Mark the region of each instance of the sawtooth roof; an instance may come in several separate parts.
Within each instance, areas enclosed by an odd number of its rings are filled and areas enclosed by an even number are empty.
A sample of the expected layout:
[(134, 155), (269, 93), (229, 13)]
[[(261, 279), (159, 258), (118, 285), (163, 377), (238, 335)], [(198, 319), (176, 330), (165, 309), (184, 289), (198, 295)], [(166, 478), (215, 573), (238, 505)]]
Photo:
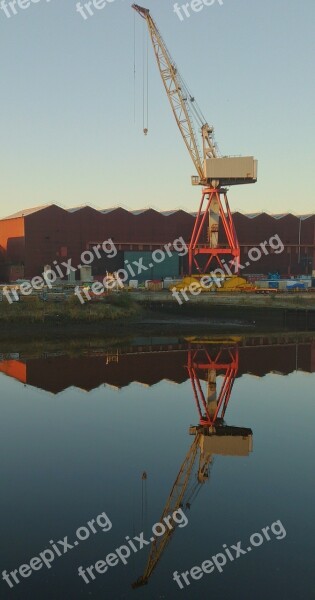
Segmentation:
[[(96, 209), (88, 205), (66, 208), (61, 207), (55, 204), (48, 204), (29, 208), (27, 208), (10, 215), (2, 218), (1, 220), (20, 218), (26, 217), (32, 214), (51, 207), (55, 206), (70, 213), (72, 213), (89, 208), (103, 214), (107, 214), (123, 208), (119, 206), (104, 208), (106, 209)], [(269, 216), (277, 220), (290, 216), (304, 221), (305, 220), (314, 216), (312, 213), (307, 214), (295, 215), (291, 213), (270, 214), (265, 212), (257, 212), (253, 213), (239, 213), (250, 219), (254, 219), (260, 216), (265, 215)], [(149, 211), (158, 212), (164, 216), (170, 216), (179, 212), (186, 212), (192, 216), (196, 216), (197, 212), (187, 211), (179, 208), (165, 211), (158, 211), (154, 208), (146, 207), (146, 208), (135, 210), (131, 210), (124, 208), (122, 209), (136, 216)], [(234, 212), (240, 212), (239, 210)]]

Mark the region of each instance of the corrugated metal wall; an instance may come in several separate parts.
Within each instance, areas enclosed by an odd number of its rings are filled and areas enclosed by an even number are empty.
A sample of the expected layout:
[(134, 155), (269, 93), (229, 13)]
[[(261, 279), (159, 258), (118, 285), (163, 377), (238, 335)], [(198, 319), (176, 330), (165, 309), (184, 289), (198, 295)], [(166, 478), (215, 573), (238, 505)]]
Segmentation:
[[(194, 222), (194, 216), (181, 210), (163, 214), (151, 209), (139, 212), (135, 214), (120, 208), (104, 213), (89, 207), (68, 211), (53, 205), (23, 217), (0, 221), (0, 245), (3, 250), (3, 256), (1, 274), (2, 280), (7, 280), (8, 266), (16, 264), (25, 264), (25, 277), (30, 278), (41, 273), (45, 264), (59, 263), (71, 258), (73, 266), (77, 266), (80, 262), (81, 253), (93, 244), (101, 243), (110, 237), (120, 253), (114, 268), (123, 268), (122, 262), (123, 252), (134, 252), (142, 255), (182, 237), (187, 243), (190, 238)], [(300, 220), (297, 216), (287, 215), (278, 219), (263, 213), (252, 218), (235, 212), (234, 221), (242, 252), (241, 261), (246, 264), (248, 250), (277, 234), (286, 246), (284, 253), (263, 256), (259, 262), (250, 264), (246, 272), (266, 273), (277, 269), (283, 274), (304, 273), (315, 267), (315, 216)], [(183, 257), (178, 268), (176, 260), (163, 263), (151, 273), (148, 278), (159, 278), (170, 275), (187, 272), (187, 257)], [(103, 271), (112, 270), (111, 265), (104, 264), (98, 268)], [(226, 242), (222, 236), (222, 227), (219, 239), (222, 244)], [(301, 249), (297, 248), (301, 240)]]

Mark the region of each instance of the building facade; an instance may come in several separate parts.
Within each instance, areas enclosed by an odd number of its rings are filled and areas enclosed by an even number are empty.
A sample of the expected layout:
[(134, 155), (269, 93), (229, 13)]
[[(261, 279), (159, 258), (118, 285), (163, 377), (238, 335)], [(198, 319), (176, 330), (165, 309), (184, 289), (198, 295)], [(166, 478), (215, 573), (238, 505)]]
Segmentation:
[[(100, 258), (93, 261), (92, 272), (96, 277), (123, 268), (127, 260), (130, 264), (139, 257), (145, 256), (149, 261), (150, 253), (182, 237), (188, 244), (196, 215), (182, 210), (161, 212), (151, 209), (130, 211), (120, 208), (97, 210), (88, 206), (66, 210), (56, 205), (51, 205), (22, 211), (0, 220), (0, 278), (2, 282), (12, 282), (22, 278), (29, 279), (42, 273), (46, 265), (59, 264), (71, 259), (72, 265), (79, 266), (82, 252), (109, 239), (113, 241), (117, 250), (116, 258), (110, 258), (105, 254)], [(311, 274), (315, 266), (315, 215), (295, 216), (291, 214), (281, 215), (269, 215), (265, 213), (246, 215), (236, 212), (233, 217), (241, 249), (241, 264), (250, 263), (243, 273), (267, 274), (271, 272), (279, 272), (283, 275)], [(174, 251), (174, 257), (165, 260), (164, 264), (156, 265), (143, 275), (145, 279), (183, 275), (188, 272), (187, 257), (181, 256)], [(257, 262), (249, 261), (248, 254), (252, 247), (256, 247), (277, 234), (284, 245), (284, 250), (281, 254), (270, 251)], [(226, 241), (219, 235), (220, 244), (224, 245)], [(205, 229), (203, 242), (207, 242), (207, 233)]]

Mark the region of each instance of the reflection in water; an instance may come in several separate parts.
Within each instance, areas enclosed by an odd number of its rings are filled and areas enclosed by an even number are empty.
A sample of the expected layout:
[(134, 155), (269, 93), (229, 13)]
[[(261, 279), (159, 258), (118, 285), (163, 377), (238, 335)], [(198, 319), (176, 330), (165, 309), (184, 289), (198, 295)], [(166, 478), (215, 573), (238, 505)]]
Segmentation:
[[(0, 354), (0, 371), (9, 376), (25, 384), (56, 394), (73, 386), (89, 392), (103, 384), (120, 389), (135, 381), (149, 387), (163, 380), (180, 384), (192, 376), (187, 365), (187, 352), (195, 350), (206, 353), (208, 348), (214, 361), (213, 347), (238, 348), (237, 377), (248, 373), (261, 377), (271, 372), (279, 373), (285, 375), (297, 370), (311, 373), (315, 371), (315, 340), (306, 335), (296, 339), (294, 335), (282, 334), (278, 336), (254, 336), (227, 338), (223, 336), (205, 340), (196, 339), (136, 338), (127, 344), (110, 348), (94, 347), (92, 342), (88, 348), (79, 349), (76, 354), (69, 354), (61, 350), (57, 352), (42, 351), (37, 354), (27, 350), (22, 352)], [(232, 363), (229, 368), (235, 369)], [(231, 379), (226, 383), (230, 386)]]
[[(163, 524), (169, 520), (171, 528), (165, 527), (164, 535), (155, 535), (144, 572), (131, 587), (136, 588), (147, 584), (151, 576), (176, 529), (177, 522), (170, 517), (180, 508), (184, 509), (190, 509), (202, 486), (209, 478), (209, 470), (213, 463), (213, 457), (217, 455), (245, 457), (252, 451), (252, 430), (248, 428), (235, 427), (226, 425), (224, 418), (238, 370), (239, 362), (239, 346), (235, 343), (231, 346), (229, 340), (219, 346), (211, 344), (204, 344), (200, 341), (189, 345), (187, 356), (187, 368), (199, 414), (199, 425), (190, 427), (189, 433), (194, 436), (194, 440), (183, 462), (166, 503), (159, 522)], [(221, 382), (220, 389), (217, 383), (217, 377), (220, 373)], [(203, 389), (202, 380), (206, 382), (206, 393)], [(193, 475), (194, 469), (197, 464), (197, 472)]]
[[(225, 543), (231, 543), (280, 518), (289, 533), (280, 550), (276, 544), (263, 547), (259, 558), (252, 555), (223, 574), (211, 575), (211, 590), (218, 597), (269, 599), (309, 600), (312, 583), (314, 476), (310, 458), (313, 454), (314, 388), (315, 341), (310, 334), (286, 334), (278, 335), (217, 336), (212, 338), (138, 338), (111, 345), (98, 339), (70, 347), (46, 343), (30, 348), (25, 344), (8, 353), (3, 346), (0, 356), (1, 411), (0, 429), (0, 475), (3, 492), (0, 498), (3, 543), (0, 552), (1, 567), (10, 571), (37, 554), (50, 539), (61, 539), (91, 517), (105, 510), (114, 524), (110, 537), (94, 536), (54, 565), (54, 572), (41, 571), (9, 592), (14, 600), (80, 600), (85, 598), (119, 600), (150, 600), (207, 597), (209, 582), (201, 580), (194, 589), (180, 590), (174, 583), (171, 573), (199, 562)], [(124, 542), (126, 534), (131, 536), (172, 514), (179, 507), (187, 514), (190, 507), (189, 528), (168, 530), (154, 539), (147, 556), (139, 553), (122, 569), (109, 569), (105, 576), (85, 585), (77, 574), (78, 566), (94, 564)], [(147, 512), (143, 523), (140, 487), (148, 493)], [(296, 425), (297, 401), (304, 426)], [(296, 570), (303, 573), (303, 578), (293, 577)], [(131, 588), (132, 581), (139, 589), (135, 592)], [(255, 438), (254, 453), (252, 449), (253, 430)]]

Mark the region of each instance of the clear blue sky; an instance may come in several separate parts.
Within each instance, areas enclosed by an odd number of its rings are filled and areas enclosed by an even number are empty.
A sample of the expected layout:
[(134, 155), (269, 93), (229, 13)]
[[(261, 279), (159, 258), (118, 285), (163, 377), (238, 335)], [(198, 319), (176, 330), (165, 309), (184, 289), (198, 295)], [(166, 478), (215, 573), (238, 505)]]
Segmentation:
[[(163, 209), (180, 207), (195, 211), (201, 191), (190, 186), (190, 177), (195, 171), (176, 126), (150, 47), (150, 132), (146, 138), (142, 132), (141, 82), (141, 52), (137, 62), (137, 124), (134, 123), (133, 46), (134, 15), (128, 0), (114, 0), (85, 21), (76, 10), (76, 0), (39, 0), (9, 19), (0, 10), (0, 68), (1, 102), (0, 125), (0, 217), (24, 208), (53, 202), (66, 207), (87, 204), (103, 208), (119, 204), (134, 209), (150, 205)], [(314, 122), (315, 90), (314, 75), (315, 37), (315, 0), (225, 0), (221, 7), (217, 2), (181, 22), (173, 11), (174, 0), (143, 0), (146, 7), (150, 8), (174, 58), (210, 123), (215, 127), (216, 139), (223, 154), (254, 154), (259, 161), (259, 181), (256, 185), (232, 189), (229, 196), (232, 210), (306, 213), (314, 211), (314, 191), (311, 182), (314, 166)], [(137, 16), (137, 45), (141, 46), (142, 20)]]

